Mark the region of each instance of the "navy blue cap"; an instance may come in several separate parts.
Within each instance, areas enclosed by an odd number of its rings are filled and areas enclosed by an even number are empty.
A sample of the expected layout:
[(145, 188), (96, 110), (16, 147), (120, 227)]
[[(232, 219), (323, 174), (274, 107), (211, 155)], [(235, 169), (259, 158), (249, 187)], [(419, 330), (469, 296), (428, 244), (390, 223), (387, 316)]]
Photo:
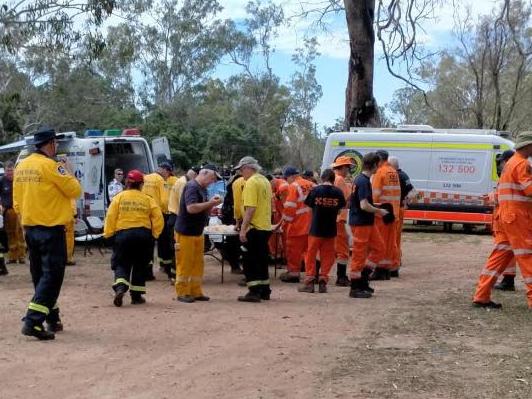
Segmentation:
[(512, 150), (505, 150), (500, 156), (499, 160), (503, 161), (507, 161), (514, 155), (514, 151)]
[(286, 166), (284, 170), (283, 175), (285, 178), (296, 175), (299, 175), (300, 173), (297, 168), (296, 168), (292, 166)]
[(169, 162), (166, 161), (159, 164), (158, 167), (166, 170), (171, 172), (173, 169), (173, 168), (170, 162)]

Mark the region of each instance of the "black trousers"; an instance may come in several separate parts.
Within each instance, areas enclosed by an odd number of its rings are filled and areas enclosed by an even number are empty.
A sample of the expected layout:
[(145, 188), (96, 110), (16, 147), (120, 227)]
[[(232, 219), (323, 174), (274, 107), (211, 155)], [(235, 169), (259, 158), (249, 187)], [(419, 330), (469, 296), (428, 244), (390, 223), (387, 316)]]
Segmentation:
[(35, 293), (28, 307), (25, 321), (33, 325), (41, 325), (44, 321), (53, 322), (59, 321), (59, 310), (57, 302), (63, 282), (67, 257), (65, 227), (63, 226), (29, 226), (25, 228), (25, 238), (29, 254), (30, 264), (30, 271), (35, 289)]
[(219, 250), (222, 256), (230, 265), (232, 269), (240, 269), (240, 259), (241, 253), (240, 248), (241, 244), (238, 236), (226, 236), (223, 244), (221, 243), (215, 243), (215, 247)]
[(251, 228), (246, 235), (247, 241), (243, 246), (246, 250), (243, 253), (243, 269), (247, 284), (248, 287), (251, 292), (259, 292), (265, 289), (269, 289), (269, 273), (268, 269), (269, 259), (269, 253), (268, 242), (271, 232)]
[(146, 266), (153, 254), (153, 238), (150, 230), (145, 228), (133, 228), (120, 231), (116, 233), (113, 250), (114, 267), (115, 281), (112, 288), (116, 291), (119, 287), (131, 290), (132, 295), (136, 294), (140, 295), (146, 292)]
[(157, 241), (157, 249), (160, 266), (162, 266), (169, 277), (175, 277), (175, 263), (174, 256), (175, 258), (174, 241), (174, 231), (173, 227), (169, 221), (171, 214), (163, 214), (164, 220), (164, 227), (162, 232)]

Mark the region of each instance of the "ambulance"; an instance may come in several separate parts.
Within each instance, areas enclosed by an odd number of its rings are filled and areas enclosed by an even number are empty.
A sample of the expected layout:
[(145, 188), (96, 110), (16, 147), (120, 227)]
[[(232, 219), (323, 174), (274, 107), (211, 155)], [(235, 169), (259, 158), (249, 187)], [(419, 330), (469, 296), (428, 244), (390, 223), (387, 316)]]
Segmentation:
[(321, 168), (327, 168), (340, 156), (349, 156), (355, 161), (354, 176), (362, 171), (362, 157), (367, 153), (383, 149), (399, 159), (400, 168), (408, 174), (417, 192), (417, 197), (410, 202), (405, 213), (405, 219), (409, 220), (431, 222), (442, 222), (447, 225), (454, 223), (463, 223), (464, 227), (476, 224), (490, 225), (493, 206), (489, 195), (496, 187), (499, 176), (499, 158), (505, 150), (512, 149), (514, 145), (507, 133), (493, 130), (459, 129), (436, 129), (427, 125), (401, 125), (396, 128), (355, 128), (349, 132), (331, 133), (327, 139)]
[[(58, 159), (65, 157), (69, 159), (73, 166), (75, 174), (82, 186), (83, 192), (77, 204), (78, 215), (89, 216), (95, 216), (103, 219), (110, 201), (108, 196), (107, 187), (114, 177), (114, 169), (121, 168), (125, 173), (132, 169), (138, 169), (146, 173), (152, 173), (160, 163), (171, 159), (169, 144), (166, 137), (155, 138), (151, 143), (151, 150), (145, 138), (141, 137), (138, 129), (109, 129), (104, 131), (96, 130), (88, 130), (80, 137), (74, 132), (59, 133), (57, 156)], [(0, 147), (0, 153), (20, 151), (17, 162), (29, 155), (32, 150), (26, 143), (33, 136), (29, 136), (22, 140)]]

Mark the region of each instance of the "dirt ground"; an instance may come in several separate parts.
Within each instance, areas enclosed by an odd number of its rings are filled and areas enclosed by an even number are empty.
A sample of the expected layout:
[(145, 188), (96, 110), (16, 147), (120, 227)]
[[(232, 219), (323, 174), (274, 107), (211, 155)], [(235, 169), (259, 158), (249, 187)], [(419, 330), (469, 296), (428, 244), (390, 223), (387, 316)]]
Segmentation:
[(53, 342), (39, 342), (20, 334), (20, 320), (32, 292), (28, 266), (12, 265), (9, 276), (0, 277), (0, 398), (145, 398), (409, 398), (532, 398), (532, 312), (527, 311), (523, 285), (519, 278), (517, 293), (495, 293), (495, 299), (504, 302), (503, 311), (489, 311), (471, 308), (470, 301), (476, 279), (491, 245), (491, 236), (416, 232), (404, 234), (404, 266), (399, 279), (375, 283), (376, 295), (370, 300), (348, 299), (348, 289), (331, 286), (328, 294), (298, 294), (295, 286), (274, 281), (272, 301), (257, 304), (239, 303), (235, 298), (245, 290), (236, 284), (238, 277), (227, 273), (225, 284), (220, 284), (220, 267), (212, 260), (207, 261), (204, 292), (212, 298), (208, 303), (183, 304), (174, 300), (173, 288), (160, 272), (157, 281), (149, 282), (146, 306), (112, 306), (111, 275), (108, 253), (104, 258), (96, 251), (85, 259), (82, 252), (77, 253), (78, 266), (68, 268), (60, 301), (65, 329)]

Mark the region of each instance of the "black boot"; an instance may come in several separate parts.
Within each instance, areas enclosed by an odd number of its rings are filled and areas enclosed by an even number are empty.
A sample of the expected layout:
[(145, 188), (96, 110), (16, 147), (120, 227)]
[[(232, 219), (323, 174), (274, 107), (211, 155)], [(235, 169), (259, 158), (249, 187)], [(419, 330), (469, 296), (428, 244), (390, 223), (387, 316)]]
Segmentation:
[(246, 295), (238, 297), (238, 301), (245, 302), (257, 303), (261, 302), (261, 293), (259, 287), (255, 286), (254, 287), (250, 287), (248, 292)]
[(399, 270), (392, 270), (394, 271), (390, 271), (390, 277), (394, 278), (398, 278), (399, 276)]
[(123, 297), (127, 291), (127, 289), (124, 285), (120, 285), (115, 288), (115, 296), (113, 302), (113, 304), (117, 307), (121, 307), (123, 303)]
[(135, 304), (133, 305), (140, 304), (144, 304), (146, 301), (142, 294), (138, 292), (132, 292), (130, 293), (131, 297), (131, 304)]
[(515, 291), (515, 286), (514, 279), (515, 281), (515, 276), (505, 275), (501, 281), (493, 287), (496, 289), (506, 291)]
[(47, 330), (53, 333), (59, 332), (63, 331), (63, 325), (59, 315), (59, 308), (55, 308), (51, 310), (49, 314), (46, 318)]
[(361, 288), (371, 293), (374, 293), (374, 289), (369, 286), (369, 279), (371, 274), (373, 270), (371, 268), (367, 267), (365, 268), (364, 268), (361, 274), (362, 275), (361, 280)]
[(3, 275), (7, 275), (9, 273), (7, 268), (5, 264), (5, 260), (2, 256), (2, 258), (0, 258), (0, 276)]
[(272, 290), (271, 290), (269, 285), (262, 285), (264, 286), (259, 286), (261, 287), (260, 294), (260, 298), (263, 300), (270, 300)]
[(359, 279), (355, 279), (351, 280), (351, 287), (349, 295), (349, 297), (354, 298), (370, 298), (372, 297), (372, 293), (364, 288), (364, 283), (361, 278)]
[(337, 264), (337, 279), (335, 285), (338, 286), (346, 287), (350, 285), (350, 282), (346, 274), (347, 266), (346, 264), (338, 263)]
[(390, 275), (390, 271), (387, 269), (381, 267), (377, 267), (372, 274), (369, 279), (375, 281), (390, 280), (391, 276)]
[(55, 333), (45, 330), (42, 325), (35, 325), (31, 323), (26, 321), (24, 323), (21, 331), (23, 335), (36, 337), (40, 340), (51, 340), (55, 339)]

